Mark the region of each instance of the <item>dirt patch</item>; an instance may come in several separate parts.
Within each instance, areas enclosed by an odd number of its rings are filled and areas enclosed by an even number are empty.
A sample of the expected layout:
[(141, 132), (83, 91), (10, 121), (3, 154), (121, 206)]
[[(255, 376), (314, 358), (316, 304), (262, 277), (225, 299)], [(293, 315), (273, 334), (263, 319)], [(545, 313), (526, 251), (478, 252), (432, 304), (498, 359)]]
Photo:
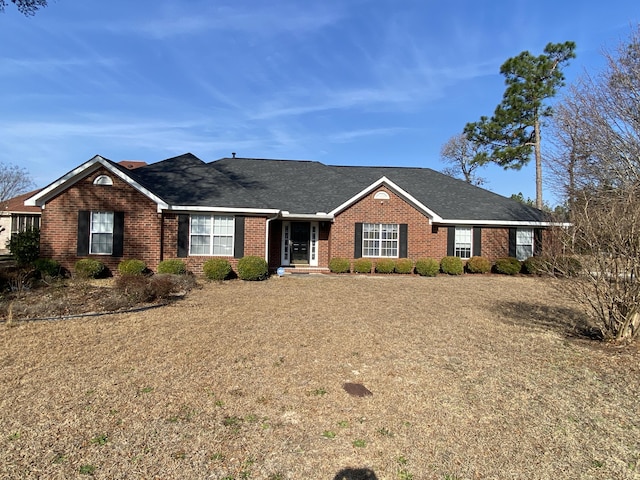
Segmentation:
[[(0, 478), (83, 478), (83, 473), (98, 478), (219, 479), (322, 479), (365, 478), (390, 479), (563, 478), (638, 479), (640, 466), (640, 356), (637, 349), (612, 349), (572, 333), (582, 317), (575, 304), (542, 279), (472, 276), (458, 277), (285, 277), (259, 282), (208, 283), (177, 303), (151, 311), (51, 322), (15, 323), (13, 327), (0, 326), (0, 449)], [(344, 383), (364, 384), (375, 395), (356, 398), (343, 390)]]

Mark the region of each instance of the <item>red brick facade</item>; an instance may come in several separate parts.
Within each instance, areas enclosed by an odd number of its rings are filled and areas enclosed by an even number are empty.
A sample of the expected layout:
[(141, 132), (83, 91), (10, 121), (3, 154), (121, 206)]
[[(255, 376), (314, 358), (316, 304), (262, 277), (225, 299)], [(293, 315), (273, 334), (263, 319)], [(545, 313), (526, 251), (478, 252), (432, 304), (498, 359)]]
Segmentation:
[[(136, 258), (145, 261), (150, 269), (155, 270), (161, 260), (178, 258), (178, 236), (179, 214), (172, 212), (159, 213), (157, 204), (112, 173), (102, 167), (48, 201), (43, 211), (41, 235), (41, 256), (59, 260), (65, 268), (72, 270), (75, 263), (81, 256), (77, 256), (78, 226), (78, 212), (83, 210), (124, 212), (124, 233), (123, 256), (89, 255), (104, 262), (111, 271), (115, 273), (119, 262), (124, 259)], [(439, 260), (447, 254), (447, 226), (430, 225), (428, 217), (387, 187), (382, 186), (339, 213), (333, 221), (319, 221), (317, 245), (318, 266), (327, 267), (331, 258), (339, 257), (354, 259), (355, 224), (360, 223), (407, 224), (407, 257), (413, 260), (429, 257)], [(275, 270), (281, 263), (282, 221), (259, 216), (244, 216), (244, 256), (253, 255), (263, 257), (267, 254), (270, 267)], [(482, 227), (482, 255), (491, 259), (509, 256), (509, 229), (502, 227)], [(189, 256), (183, 259), (191, 272), (201, 273), (203, 264), (210, 256)], [(94, 179), (103, 173), (113, 179), (113, 185), (93, 185)], [(373, 197), (380, 191), (387, 192), (389, 199), (381, 200)], [(265, 252), (267, 226), (269, 230), (269, 251)], [(238, 258), (228, 258), (235, 270)]]
[[(112, 271), (117, 271), (117, 265), (123, 259), (135, 258), (144, 260), (150, 267), (157, 265), (161, 257), (160, 245), (162, 218), (157, 211), (157, 204), (105, 169), (102, 168), (67, 188), (63, 193), (48, 201), (42, 212), (41, 233), (41, 257), (53, 258), (61, 262), (63, 267), (72, 270), (76, 261), (80, 258), (77, 254), (78, 226), (78, 214), (80, 210), (124, 212), (124, 254), (121, 258), (104, 255), (95, 255), (89, 256), (100, 260)], [(93, 185), (94, 179), (102, 174), (107, 175), (112, 179), (114, 185)]]

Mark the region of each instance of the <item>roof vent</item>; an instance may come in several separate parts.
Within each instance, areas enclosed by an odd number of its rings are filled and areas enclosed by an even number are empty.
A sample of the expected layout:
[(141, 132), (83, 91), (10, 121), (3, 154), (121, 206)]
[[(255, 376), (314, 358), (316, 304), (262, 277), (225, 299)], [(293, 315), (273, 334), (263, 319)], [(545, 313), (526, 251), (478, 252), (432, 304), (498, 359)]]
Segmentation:
[(236, 152), (232, 152), (232, 158), (236, 158)]

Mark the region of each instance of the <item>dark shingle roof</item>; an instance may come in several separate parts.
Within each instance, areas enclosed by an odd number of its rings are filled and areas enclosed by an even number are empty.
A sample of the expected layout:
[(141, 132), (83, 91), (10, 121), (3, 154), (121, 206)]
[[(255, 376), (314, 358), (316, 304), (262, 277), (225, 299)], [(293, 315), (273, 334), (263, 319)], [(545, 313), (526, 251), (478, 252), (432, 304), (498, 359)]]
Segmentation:
[(427, 168), (330, 166), (314, 161), (302, 161), (238, 158), (225, 158), (206, 164), (190, 153), (125, 172), (135, 180), (171, 205), (238, 208), (267, 208), (288, 211), (293, 214), (314, 214), (320, 212), (330, 212), (346, 202), (380, 179), (385, 177), (445, 220), (457, 220), (507, 222), (538, 222), (547, 220), (543, 212)]

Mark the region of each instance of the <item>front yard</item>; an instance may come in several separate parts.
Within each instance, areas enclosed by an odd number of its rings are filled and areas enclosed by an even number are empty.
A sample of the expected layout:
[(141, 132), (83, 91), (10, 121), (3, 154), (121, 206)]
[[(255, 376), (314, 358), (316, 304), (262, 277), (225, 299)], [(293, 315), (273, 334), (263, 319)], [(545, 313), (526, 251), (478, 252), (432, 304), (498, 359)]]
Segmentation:
[[(62, 320), (0, 324), (0, 478), (270, 479), (387, 480), (510, 478), (514, 479), (640, 479), (640, 353), (636, 347), (611, 347), (589, 339), (591, 327), (583, 322), (580, 310), (547, 280), (529, 277), (475, 276), (425, 278), (396, 276), (290, 276), (258, 282), (207, 283), (171, 305), (140, 312)], [(373, 396), (353, 397), (343, 389), (344, 382), (363, 384)]]

